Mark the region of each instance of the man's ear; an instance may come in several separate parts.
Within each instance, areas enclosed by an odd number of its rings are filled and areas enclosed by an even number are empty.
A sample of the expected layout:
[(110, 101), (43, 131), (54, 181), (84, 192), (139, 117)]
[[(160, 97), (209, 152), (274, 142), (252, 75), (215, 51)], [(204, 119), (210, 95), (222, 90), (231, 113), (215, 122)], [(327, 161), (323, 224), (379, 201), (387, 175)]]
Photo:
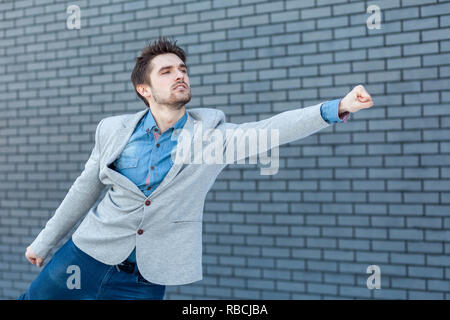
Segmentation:
[(138, 86), (137, 84), (137, 89), (140, 94), (150, 100), (151, 94), (149, 87), (147, 85), (139, 84)]

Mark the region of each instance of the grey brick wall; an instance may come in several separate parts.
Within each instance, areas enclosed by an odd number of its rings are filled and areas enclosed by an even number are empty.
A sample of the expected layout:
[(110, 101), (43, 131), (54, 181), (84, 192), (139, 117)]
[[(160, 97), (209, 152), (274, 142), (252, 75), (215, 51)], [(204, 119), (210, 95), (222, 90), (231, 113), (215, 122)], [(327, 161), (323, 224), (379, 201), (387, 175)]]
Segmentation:
[[(81, 171), (92, 148), (95, 127), (100, 119), (112, 115), (137, 112), (146, 106), (136, 97), (129, 80), (135, 56), (146, 43), (160, 35), (172, 36), (188, 53), (193, 97), (188, 107), (213, 107), (225, 111), (228, 121), (238, 123), (264, 119), (282, 111), (306, 106), (343, 96), (357, 84), (364, 84), (376, 102), (373, 108), (353, 114), (347, 123), (334, 125), (304, 139), (280, 147), (280, 171), (274, 176), (260, 176), (258, 165), (230, 165), (218, 178), (207, 198), (204, 217), (204, 279), (194, 284), (167, 288), (166, 299), (341, 299), (449, 299), (450, 293), (450, 2), (438, 0), (385, 0), (381, 1), (313, 0), (272, 1), (246, 0), (210, 1), (166, 0), (131, 1), (113, 0), (77, 1), (41, 0), (2, 0), (0, 7), (0, 299), (15, 299), (37, 275), (38, 269), (26, 261), (24, 251), (52, 215)], [(367, 6), (377, 4), (382, 10), (382, 28), (371, 30), (366, 27)], [(67, 7), (75, 3), (81, 8), (81, 30), (66, 29)], [(366, 268), (374, 264), (381, 268), (381, 290), (368, 290)]]

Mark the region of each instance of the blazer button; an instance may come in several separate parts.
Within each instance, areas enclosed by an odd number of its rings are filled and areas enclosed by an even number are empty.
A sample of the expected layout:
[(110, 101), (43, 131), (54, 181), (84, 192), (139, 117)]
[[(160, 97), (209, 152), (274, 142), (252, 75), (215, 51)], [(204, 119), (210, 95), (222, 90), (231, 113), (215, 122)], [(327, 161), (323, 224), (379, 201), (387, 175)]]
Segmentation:
[(136, 232), (140, 235), (142, 235), (144, 231), (141, 229), (140, 229)]
[(151, 202), (150, 200), (146, 200), (145, 203), (146, 206), (148, 206), (152, 203)]

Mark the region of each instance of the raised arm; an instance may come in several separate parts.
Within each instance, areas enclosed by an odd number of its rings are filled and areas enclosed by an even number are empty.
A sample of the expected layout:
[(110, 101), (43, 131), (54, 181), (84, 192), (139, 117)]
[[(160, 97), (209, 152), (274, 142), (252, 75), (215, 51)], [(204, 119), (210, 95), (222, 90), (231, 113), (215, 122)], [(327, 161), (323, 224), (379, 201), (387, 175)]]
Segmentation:
[[(341, 119), (337, 121), (329, 121), (323, 117), (321, 110), (322, 105), (327, 102), (322, 102), (315, 105), (283, 112), (264, 120), (239, 124), (225, 122), (225, 115), (223, 112), (219, 113), (220, 120), (217, 129), (221, 131), (224, 143), (224, 152), (231, 148), (245, 146), (245, 139), (250, 142), (255, 133), (259, 139), (258, 131), (266, 131), (269, 143), (263, 144), (253, 145), (253, 149), (249, 144), (248, 152), (236, 152), (234, 159), (238, 161), (248, 157), (256, 156), (258, 154), (287, 143), (307, 137), (330, 125), (335, 122), (345, 122), (350, 112), (356, 112), (361, 109), (370, 108), (373, 104), (371, 97), (367, 92), (362, 85), (358, 85), (342, 99), (339, 102), (335, 119)], [(272, 134), (275, 138), (271, 139)]]

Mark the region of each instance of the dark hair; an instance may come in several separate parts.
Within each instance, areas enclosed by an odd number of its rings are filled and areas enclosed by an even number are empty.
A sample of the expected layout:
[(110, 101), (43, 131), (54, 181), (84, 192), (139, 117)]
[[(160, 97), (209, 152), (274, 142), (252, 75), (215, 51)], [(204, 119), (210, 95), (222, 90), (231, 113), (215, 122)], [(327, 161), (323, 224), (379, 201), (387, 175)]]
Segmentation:
[(160, 36), (158, 40), (156, 40), (152, 43), (150, 43), (142, 50), (140, 55), (136, 59), (136, 64), (132, 72), (131, 76), (131, 80), (135, 89), (136, 93), (140, 99), (142, 99), (149, 108), (149, 104), (144, 96), (140, 95), (136, 88), (137, 84), (146, 84), (151, 86), (151, 81), (149, 76), (152, 70), (153, 66), (151, 62), (154, 57), (161, 54), (170, 53), (176, 54), (185, 64), (186, 62), (186, 54), (184, 50), (175, 44), (177, 41), (172, 42), (165, 37)]

